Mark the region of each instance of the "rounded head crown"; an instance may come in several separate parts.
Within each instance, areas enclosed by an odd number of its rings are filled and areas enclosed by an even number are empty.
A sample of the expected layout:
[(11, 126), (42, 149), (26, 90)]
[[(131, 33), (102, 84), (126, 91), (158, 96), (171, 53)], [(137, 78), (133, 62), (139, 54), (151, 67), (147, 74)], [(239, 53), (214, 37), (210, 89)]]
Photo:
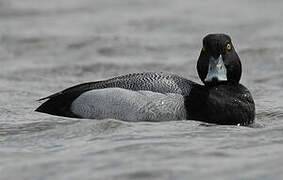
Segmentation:
[(204, 82), (205, 85), (213, 85), (221, 83), (239, 83), (241, 76), (242, 69), (241, 64), (239, 57), (234, 49), (231, 39), (228, 35), (224, 34), (209, 34), (203, 38), (203, 47), (200, 54), (197, 65), (197, 68), (200, 79)]

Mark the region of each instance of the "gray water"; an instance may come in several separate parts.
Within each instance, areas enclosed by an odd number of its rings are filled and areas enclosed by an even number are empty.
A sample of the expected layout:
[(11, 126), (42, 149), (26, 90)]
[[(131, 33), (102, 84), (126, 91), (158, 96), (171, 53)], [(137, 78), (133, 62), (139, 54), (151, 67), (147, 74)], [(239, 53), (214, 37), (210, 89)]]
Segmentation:
[[(283, 77), (283, 0), (241, 0), (237, 1), (227, 0), (204, 0), (200, 1), (186, 0), (64, 0), (0, 0), (0, 7), (0, 147), (0, 179), (62, 179), (66, 180), (85, 179), (239, 179), (283, 179)], [(79, 83), (100, 80), (127, 73), (149, 71), (163, 71), (178, 74), (194, 81), (199, 82), (195, 66), (202, 44), (201, 40), (207, 33), (222, 32), (230, 34), (235, 47), (242, 61), (243, 67), (242, 83), (250, 89), (256, 102), (256, 124), (252, 127), (210, 125), (195, 121), (148, 122), (132, 123), (115, 120), (94, 120), (65, 118), (38, 113), (32, 111), (41, 103), (37, 99)]]

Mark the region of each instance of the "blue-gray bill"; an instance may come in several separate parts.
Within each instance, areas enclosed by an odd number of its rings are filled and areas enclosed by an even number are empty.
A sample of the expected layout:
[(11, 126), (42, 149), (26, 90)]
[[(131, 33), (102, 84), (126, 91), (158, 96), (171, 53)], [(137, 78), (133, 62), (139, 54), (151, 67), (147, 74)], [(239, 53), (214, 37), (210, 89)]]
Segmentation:
[(222, 55), (220, 55), (216, 60), (212, 55), (209, 59), (209, 63), (208, 72), (206, 77), (204, 81), (207, 82), (212, 82), (213, 80), (222, 81), (227, 81), (227, 71), (223, 61)]

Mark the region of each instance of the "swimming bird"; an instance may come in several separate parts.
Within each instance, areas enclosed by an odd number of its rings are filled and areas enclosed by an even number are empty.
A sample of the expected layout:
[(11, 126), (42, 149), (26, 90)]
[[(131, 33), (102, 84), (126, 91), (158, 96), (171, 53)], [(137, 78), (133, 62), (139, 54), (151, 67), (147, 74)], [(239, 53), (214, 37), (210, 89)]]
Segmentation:
[(203, 39), (203, 46), (197, 62), (197, 72), (203, 84), (199, 84), (174, 74), (149, 72), (137, 73), (119, 76), (108, 80), (84, 83), (69, 88), (39, 100), (47, 100), (36, 109), (36, 111), (50, 114), (60, 116), (79, 118), (100, 119), (110, 118), (128, 121), (155, 121), (186, 120), (194, 120), (216, 124), (235, 125), (239, 124), (244, 125), (253, 123), (255, 116), (255, 104), (251, 94), (247, 88), (239, 83), (242, 72), (241, 62), (239, 57), (235, 50), (230, 37), (225, 34), (208, 34)]

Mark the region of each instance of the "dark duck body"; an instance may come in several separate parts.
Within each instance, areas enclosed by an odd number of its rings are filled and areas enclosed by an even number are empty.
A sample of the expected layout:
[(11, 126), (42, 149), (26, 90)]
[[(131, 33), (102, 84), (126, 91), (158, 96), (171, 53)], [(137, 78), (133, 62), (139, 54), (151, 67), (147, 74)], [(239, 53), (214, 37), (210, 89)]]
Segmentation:
[(237, 124), (246, 125), (254, 122), (255, 114), (255, 105), (252, 97), (248, 89), (239, 83), (242, 71), (240, 59), (236, 52), (228, 35), (222, 34), (210, 34), (203, 38), (203, 46), (197, 64), (198, 74), (204, 85), (201, 85), (174, 74), (149, 72), (130, 74), (113, 78), (108, 80), (86, 83), (75, 86), (41, 99), (47, 101), (37, 108), (36, 111), (60, 116), (80, 118), (87, 118), (100, 119), (111, 118), (129, 121), (159, 121), (180, 120), (187, 119), (219, 124), (235, 125)]

